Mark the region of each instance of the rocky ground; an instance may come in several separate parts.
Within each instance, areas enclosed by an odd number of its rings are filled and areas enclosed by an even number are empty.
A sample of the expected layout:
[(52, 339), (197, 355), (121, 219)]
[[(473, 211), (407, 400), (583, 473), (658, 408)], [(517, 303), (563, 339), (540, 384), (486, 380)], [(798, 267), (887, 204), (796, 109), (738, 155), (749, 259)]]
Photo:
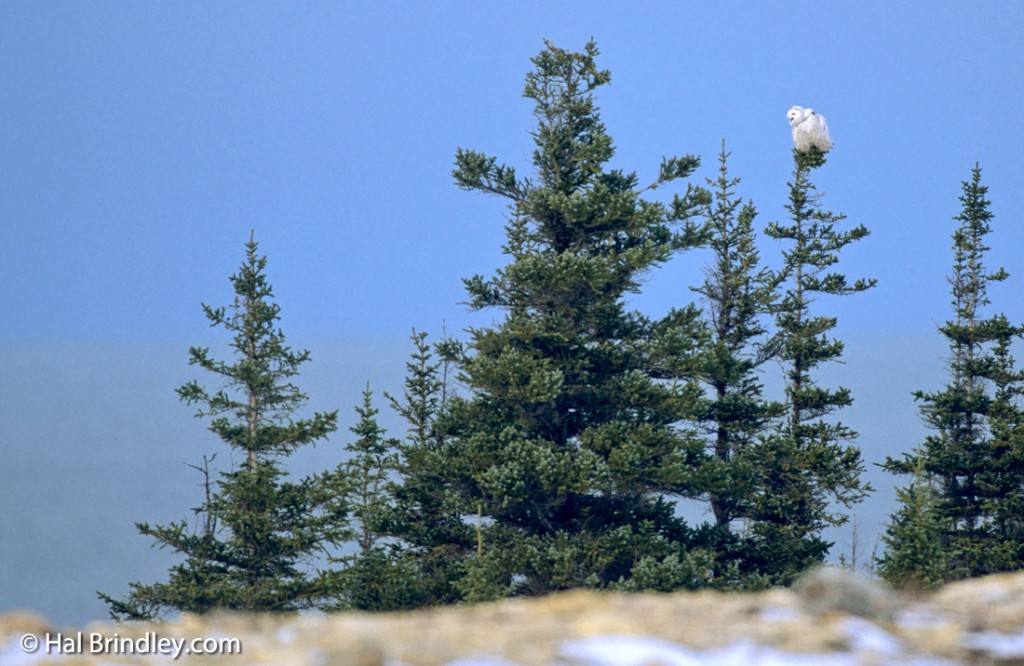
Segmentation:
[(899, 596), (876, 584), (835, 569), (823, 569), (808, 575), (795, 589), (743, 595), (706, 592), (626, 595), (575, 591), (539, 598), (393, 614), (348, 613), (329, 616), (186, 616), (168, 623), (127, 625), (99, 624), (79, 629), (58, 629), (27, 613), (0, 615), (0, 665), (202, 664), (214, 659), (225, 663), (354, 666), (688, 666), (692, 664), (800, 664), (832, 666), (863, 664), (1024, 664), (1024, 574), (1001, 575), (953, 584), (926, 597)]

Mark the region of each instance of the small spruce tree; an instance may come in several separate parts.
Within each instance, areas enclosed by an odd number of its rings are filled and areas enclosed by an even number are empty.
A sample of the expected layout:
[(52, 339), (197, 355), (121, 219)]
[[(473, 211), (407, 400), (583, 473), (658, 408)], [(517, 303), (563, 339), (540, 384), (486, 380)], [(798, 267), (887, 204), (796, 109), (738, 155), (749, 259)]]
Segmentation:
[(472, 551), (477, 543), (477, 535), (473, 527), (464, 521), (458, 494), (447, 484), (449, 460), (444, 432), (445, 408), (449, 393), (448, 370), (451, 360), (462, 355), (461, 345), (456, 341), (444, 338), (435, 348), (428, 343), (426, 333), (413, 330), (411, 338), (414, 347), (400, 396), (387, 396), (393, 410), (403, 418), (408, 426), (406, 436), (398, 445), (397, 475), (400, 480), (394, 491), (394, 509), (388, 522), (388, 534), (400, 544), (403, 558), (414, 566), (417, 573), (415, 594), (409, 601), (410, 606), (449, 604), (457, 601), (463, 596), (454, 583), (462, 576), (464, 554)]
[(896, 498), (900, 508), (892, 516), (882, 537), (885, 548), (883, 555), (877, 559), (877, 569), (883, 580), (905, 587), (924, 589), (936, 587), (947, 579), (943, 550), (944, 530), (937, 507), (938, 494), (934, 486), (934, 480), (925, 469), (923, 456), (919, 453), (905, 462), (913, 462), (913, 479), (906, 488), (896, 488)]
[(938, 329), (946, 337), (952, 353), (948, 363), (950, 381), (944, 389), (935, 393), (915, 392), (923, 417), (933, 432), (913, 454), (905, 454), (903, 459), (888, 458), (882, 467), (895, 474), (916, 476), (926, 475), (934, 490), (935, 499), (927, 504), (928, 522), (937, 532), (939, 564), (922, 576), (913, 554), (918, 533), (905, 527), (903, 517), (914, 510), (906, 504), (915, 498), (907, 490), (900, 498), (902, 505), (887, 529), (887, 550), (879, 562), (881, 574), (894, 584), (932, 585), (967, 577), (1024, 567), (1024, 535), (1020, 510), (1024, 505), (1024, 412), (1020, 406), (1024, 390), (1024, 374), (1015, 368), (1010, 345), (1024, 333), (1024, 327), (1012, 325), (1002, 313), (985, 319), (981, 310), (990, 303), (988, 287), (1009, 277), (1002, 268), (991, 271), (984, 265), (992, 217), (978, 165), (974, 166), (971, 181), (962, 183), (961, 209), (953, 236), (954, 262), (950, 280), (954, 317)]
[(350, 510), (353, 520), (357, 524), (356, 543), (361, 554), (366, 555), (378, 546), (382, 538), (381, 527), (384, 517), (389, 511), (389, 502), (393, 492), (394, 481), (392, 472), (397, 464), (396, 448), (397, 440), (385, 438), (385, 430), (381, 428), (377, 419), (379, 412), (373, 405), (372, 393), (368, 384), (363, 393), (363, 403), (355, 408), (360, 420), (350, 429), (358, 438), (345, 447), (351, 456), (341, 466), (351, 484), (350, 495)]
[(387, 437), (377, 418), (379, 411), (374, 407), (371, 389), (368, 384), (363, 393), (362, 403), (356, 407), (357, 423), (349, 429), (357, 438), (345, 446), (349, 457), (335, 469), (317, 478), (324, 492), (347, 509), (349, 542), (344, 555), (332, 557), (332, 562), (342, 566), (331, 571), (338, 597), (328, 608), (332, 610), (350, 610), (389, 611), (408, 607), (415, 603), (417, 573), (414, 566), (403, 557), (397, 542), (388, 536), (389, 524), (395, 509), (394, 500), (397, 484), (398, 440)]
[(115, 619), (148, 619), (170, 611), (202, 613), (217, 609), (253, 611), (287, 611), (316, 606), (333, 596), (327, 578), (310, 570), (315, 559), (344, 536), (338, 525), (345, 512), (324, 495), (312, 478), (290, 483), (281, 461), (300, 447), (321, 441), (336, 429), (337, 412), (316, 413), (310, 418), (293, 418), (308, 399), (292, 382), (302, 364), (310, 359), (309, 351), (292, 351), (277, 324), (281, 313), (265, 274), (266, 258), (258, 255), (258, 244), (251, 237), (241, 269), (231, 279), (236, 299), (229, 308), (202, 306), (210, 325), (230, 331), (236, 359), (231, 363), (214, 359), (207, 348), (191, 347), (189, 362), (216, 376), (223, 386), (211, 392), (194, 380), (177, 389), (180, 398), (191, 405), (199, 405), (197, 418), (213, 417), (209, 427), (232, 451), (242, 454), (242, 465), (220, 474), (214, 483), (207, 478), (207, 499), (194, 511), (201, 519), (199, 529), (192, 530), (185, 520), (158, 527), (138, 522), (139, 532), (154, 539), (161, 548), (169, 548), (185, 556), (185, 561), (171, 568), (168, 582), (147, 585), (131, 582), (129, 596), (121, 601), (99, 592)]
[(812, 312), (812, 305), (821, 295), (842, 296), (863, 292), (876, 284), (874, 279), (859, 279), (850, 283), (843, 274), (832, 271), (842, 249), (870, 234), (862, 224), (842, 232), (836, 227), (846, 217), (823, 209), (811, 178), (812, 171), (825, 165), (825, 155), (812, 147), (810, 152), (793, 151), (794, 169), (787, 206), (791, 224), (770, 223), (764, 232), (770, 237), (790, 244), (783, 250), (785, 287), (776, 309), (778, 355), (785, 372), (786, 410), (773, 434), (757, 448), (754, 459), (761, 475), (751, 529), (755, 546), (749, 551), (759, 570), (769, 572), (775, 583), (788, 583), (800, 572), (824, 559), (831, 544), (820, 536), (824, 527), (842, 525), (849, 517), (834, 508), (836, 503), (847, 508), (862, 500), (872, 488), (861, 480), (863, 465), (859, 449), (851, 443), (858, 434), (832, 417), (839, 410), (853, 403), (849, 390), (841, 387), (833, 390), (820, 386), (814, 372), (824, 363), (840, 359), (845, 345), (828, 333), (836, 327), (837, 318)]

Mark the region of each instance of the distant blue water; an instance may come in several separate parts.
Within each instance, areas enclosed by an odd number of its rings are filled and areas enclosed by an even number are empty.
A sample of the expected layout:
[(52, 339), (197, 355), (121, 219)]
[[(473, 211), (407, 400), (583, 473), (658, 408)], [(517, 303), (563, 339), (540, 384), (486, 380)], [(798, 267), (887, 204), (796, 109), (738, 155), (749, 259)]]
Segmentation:
[[(180, 560), (168, 552), (152, 548), (150, 540), (136, 533), (135, 522), (158, 524), (192, 517), (190, 509), (201, 502), (201, 476), (186, 464), (201, 464), (203, 455), (218, 453), (215, 465), (227, 465), (231, 457), (201, 419), (192, 418), (193, 409), (178, 400), (174, 389), (192, 378), (209, 381), (187, 363), (188, 343), (56, 343), (0, 344), (0, 445), (4, 458), (0, 472), (0, 612), (16, 608), (34, 609), (61, 626), (106, 618), (106, 606), (96, 598), (96, 589), (119, 597), (127, 593), (129, 581), (154, 582), (164, 580), (169, 567)], [(302, 474), (335, 466), (340, 461), (362, 388), (371, 380), (380, 408), (385, 404), (380, 390), (399, 391), (409, 345), (403, 341), (361, 342), (350, 345), (296, 345), (310, 348), (313, 356), (296, 382), (310, 397), (310, 410), (340, 409), (341, 429), (328, 443), (291, 458), (293, 473)], [(383, 408), (381, 424), (402, 427)]]
[[(217, 465), (228, 463), (229, 453), (173, 391), (189, 379), (209, 380), (187, 364), (188, 341), (161, 343), (0, 343), (0, 444), (5, 458), (0, 470), (0, 610), (33, 609), (63, 627), (106, 617), (106, 608), (96, 597), (96, 590), (123, 597), (130, 581), (153, 582), (164, 580), (168, 568), (179, 559), (154, 547), (133, 528), (136, 521), (158, 524), (193, 516), (189, 510), (201, 501), (201, 476), (186, 465), (201, 463), (204, 454), (218, 453)], [(918, 339), (879, 338), (847, 341), (846, 364), (831, 367), (822, 382), (831, 387), (838, 380), (852, 389), (856, 404), (842, 415), (842, 421), (860, 431), (868, 475), (879, 492), (857, 509), (863, 563), (880, 527), (893, 508), (893, 479), (870, 464), (918, 444), (924, 432), (909, 391), (938, 388), (945, 380), (941, 364), (942, 342), (934, 336)], [(353, 409), (367, 380), (372, 382), (383, 425), (399, 436), (402, 426), (386, 407), (381, 391), (399, 392), (410, 346), (406, 340), (314, 344), (292, 341), (296, 347), (309, 347), (313, 356), (296, 383), (311, 396), (310, 410), (341, 409), (341, 430), (326, 444), (292, 458), (294, 474), (301, 475), (337, 465), (355, 419)], [(849, 551), (849, 530), (843, 529), (827, 535), (836, 541), (833, 556)]]

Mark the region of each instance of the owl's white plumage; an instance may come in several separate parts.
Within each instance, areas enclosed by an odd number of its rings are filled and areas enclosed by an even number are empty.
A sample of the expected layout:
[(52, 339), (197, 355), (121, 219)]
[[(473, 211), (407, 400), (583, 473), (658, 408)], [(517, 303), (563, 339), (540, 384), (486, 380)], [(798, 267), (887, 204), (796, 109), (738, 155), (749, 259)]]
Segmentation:
[(798, 106), (793, 106), (787, 113), (787, 118), (792, 128), (793, 141), (797, 150), (801, 152), (809, 152), (812, 146), (823, 152), (827, 152), (834, 146), (825, 117), (815, 112), (811, 109)]

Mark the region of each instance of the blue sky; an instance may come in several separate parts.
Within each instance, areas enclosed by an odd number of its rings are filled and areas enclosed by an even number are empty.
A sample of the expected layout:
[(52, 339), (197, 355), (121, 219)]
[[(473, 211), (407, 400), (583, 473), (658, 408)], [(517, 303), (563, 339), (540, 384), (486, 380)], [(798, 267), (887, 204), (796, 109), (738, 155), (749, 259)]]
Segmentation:
[[(415, 325), (434, 331), (444, 318), (458, 330), (466, 319), (460, 279), (499, 266), (503, 204), (456, 188), (449, 177), (456, 147), (479, 149), (529, 169), (531, 108), (520, 96), (524, 75), (546, 36), (564, 47), (579, 48), (593, 35), (614, 81), (600, 93), (604, 119), (619, 148), (614, 164), (652, 180), (662, 155), (691, 152), (703, 155), (709, 176), (722, 137), (733, 153), (732, 168), (765, 221), (780, 218), (790, 164), (786, 110), (793, 104), (813, 107), (829, 118), (837, 148), (818, 180), (830, 206), (872, 229), (873, 237), (848, 253), (847, 269), (879, 278), (879, 289), (850, 303), (846, 326), (877, 330), (927, 330), (944, 312), (950, 226), (960, 183), (979, 160), (994, 200), (997, 251), (1012, 272), (1013, 247), (1021, 247), (1022, 178), (1024, 47), (1024, 5), (1017, 3), (817, 3), (813, 10), (784, 3), (244, 3), (16, 2), (0, 3), (0, 197), (4, 340), (189, 337), (204, 325), (196, 302), (219, 296), (252, 228), (268, 254), (290, 331), (335, 337), (361, 333), (389, 335)], [(652, 279), (652, 310), (687, 297), (671, 275), (703, 260), (692, 255)]]
[[(598, 99), (617, 150), (613, 165), (653, 181), (662, 156), (694, 152), (705, 159), (697, 179), (712, 177), (721, 140), (726, 139), (740, 194), (757, 204), (760, 223), (782, 219), (791, 159), (786, 109), (797, 103), (827, 115), (837, 147), (815, 178), (829, 208), (869, 227), (873, 235), (845, 251), (840, 268), (852, 277), (877, 277), (876, 290), (820, 305), (840, 317), (839, 336), (850, 342), (846, 363), (828, 376), (851, 387), (858, 402), (847, 420), (860, 431), (869, 462), (911, 446), (921, 432), (909, 391), (942, 382), (942, 346), (934, 327), (947, 317), (950, 240), (961, 182), (980, 161), (995, 215), (991, 259), (1013, 275), (991, 292), (996, 308), (1022, 321), (1024, 174), (1018, 164), (1024, 152), (1024, 2), (696, 3), (493, 2), (373, 3), (171, 2), (0, 1), (0, 200), (0, 350), (9, 363), (0, 380), (5, 449), (18, 454), (4, 472), (43, 511), (60, 515), (65, 503), (34, 476), (34, 456), (70, 456), (116, 486), (115, 461), (193, 461), (216, 442), (175, 444), (174, 437), (204, 435), (174, 399), (172, 388), (192, 376), (184, 361), (187, 345), (212, 339), (198, 303), (228, 303), (229, 283), (252, 229), (266, 254), (290, 342), (315, 351), (309, 379), (315, 406), (349, 408), (366, 379), (395, 390), (409, 328), (452, 333), (501, 315), (467, 313), (461, 279), (501, 266), (503, 202), (456, 189), (450, 175), (457, 146), (485, 151), (528, 174), (533, 120), (521, 85), (544, 38), (577, 50), (594, 36), (614, 77)], [(689, 301), (707, 255), (695, 251), (651, 275), (635, 306), (655, 315)], [(126, 524), (179, 517), (189, 502), (169, 489), (166, 501), (151, 503), (155, 518), (120, 497), (100, 492), (74, 502)], [(167, 410), (132, 444), (110, 424), (130, 413), (143, 420), (151, 409)], [(875, 475), (878, 493), (863, 519), (875, 527), (891, 508), (891, 479)], [(42, 525), (24, 545), (57, 543), (57, 527)], [(103, 580), (123, 579), (126, 565), (107, 555), (117, 568)], [(764, 257), (775, 262), (778, 248), (765, 241)], [(135, 559), (157, 557), (142, 543)], [(28, 500), (8, 490), (4, 504)], [(79, 395), (54, 402), (56, 389)]]

